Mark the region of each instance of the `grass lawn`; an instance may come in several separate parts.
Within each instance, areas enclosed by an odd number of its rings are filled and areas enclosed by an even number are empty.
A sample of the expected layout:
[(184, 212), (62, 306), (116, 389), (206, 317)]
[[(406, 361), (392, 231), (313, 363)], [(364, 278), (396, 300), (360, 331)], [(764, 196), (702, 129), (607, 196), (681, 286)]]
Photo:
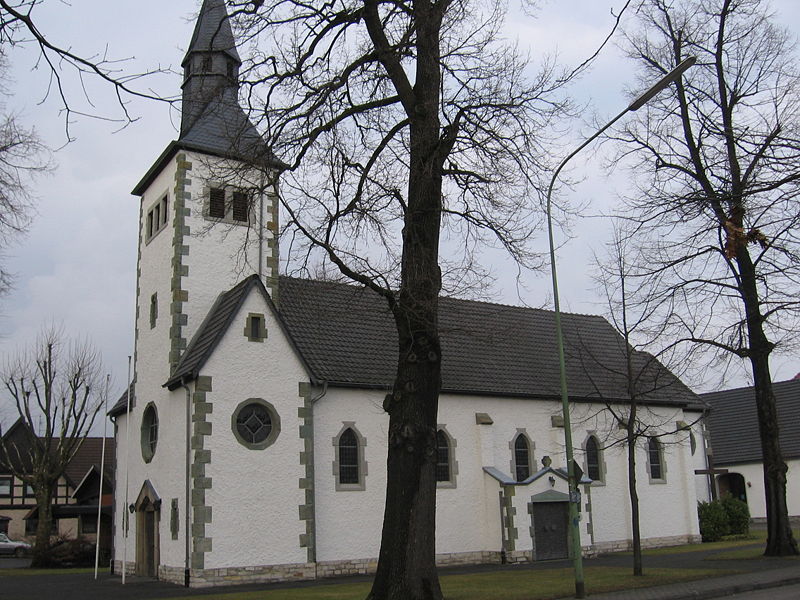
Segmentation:
[[(547, 600), (571, 595), (574, 590), (573, 573), (570, 568), (563, 569), (507, 571), (459, 575), (445, 575), (440, 578), (446, 600)], [(585, 570), (587, 593), (594, 593), (651, 586), (699, 579), (711, 576), (719, 576), (736, 572), (713, 569), (648, 569), (645, 576), (636, 578), (630, 575), (630, 568), (591, 567)], [(237, 592), (202, 596), (202, 600), (364, 600), (370, 588), (370, 582), (338, 584), (268, 591)], [(175, 600), (195, 600), (197, 596), (186, 596)]]

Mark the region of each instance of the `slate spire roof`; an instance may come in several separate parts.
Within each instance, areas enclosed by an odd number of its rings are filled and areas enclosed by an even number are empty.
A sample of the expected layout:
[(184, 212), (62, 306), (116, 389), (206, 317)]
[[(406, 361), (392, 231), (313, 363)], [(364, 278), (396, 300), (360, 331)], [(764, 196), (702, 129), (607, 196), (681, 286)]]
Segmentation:
[(149, 185), (178, 151), (185, 150), (242, 161), (262, 168), (282, 170), (286, 166), (275, 157), (239, 103), (239, 90), (238, 79), (241, 63), (224, 0), (204, 0), (198, 18), (190, 44), (182, 63), (184, 71), (180, 134), (178, 140), (172, 141), (131, 192), (136, 195), (142, 196)]
[[(281, 308), (273, 306), (263, 285), (255, 275), (220, 295), (189, 345), (167, 385), (171, 390), (196, 377), (235, 317), (247, 293), (256, 288), (267, 298), (283, 329), (315, 382), (326, 382), (331, 386), (388, 389), (393, 382), (397, 359), (397, 336), (386, 301), (372, 291), (354, 285), (284, 277), (280, 277)], [(560, 388), (555, 343), (554, 314), (550, 311), (441, 297), (439, 318), (442, 347), (442, 392), (460, 394), (552, 399), (559, 398)], [(576, 400), (628, 401), (626, 389), (624, 341), (604, 318), (598, 316), (565, 314), (563, 320), (565, 334), (570, 397)], [(639, 366), (643, 403), (682, 406), (696, 404), (697, 398), (676, 376), (646, 353), (636, 353), (634, 360)]]
[(211, 52), (216, 51), (223, 52), (241, 65), (241, 60), (237, 51), (234, 37), (231, 28), (224, 0), (205, 0), (202, 4), (189, 47), (181, 65), (185, 66), (193, 52)]

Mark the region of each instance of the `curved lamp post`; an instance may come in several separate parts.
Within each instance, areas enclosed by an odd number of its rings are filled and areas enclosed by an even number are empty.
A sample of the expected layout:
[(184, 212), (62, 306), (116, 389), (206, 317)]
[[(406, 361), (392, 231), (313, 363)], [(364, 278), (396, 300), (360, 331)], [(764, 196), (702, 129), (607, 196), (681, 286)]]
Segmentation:
[(683, 73), (696, 62), (696, 57), (689, 57), (683, 61), (654, 85), (638, 97), (627, 107), (585, 141), (559, 164), (552, 177), (547, 191), (546, 209), (556, 332), (557, 347), (560, 375), (560, 383), (569, 490), (569, 515), (571, 536), (571, 550), (573, 557), (575, 576), (575, 598), (585, 598), (579, 520), (579, 503), (578, 482), (576, 476), (576, 465), (573, 458), (573, 449), (562, 329), (551, 209), (551, 196), (556, 179), (567, 162), (598, 137), (625, 114), (639, 109), (672, 83), (680, 78)]

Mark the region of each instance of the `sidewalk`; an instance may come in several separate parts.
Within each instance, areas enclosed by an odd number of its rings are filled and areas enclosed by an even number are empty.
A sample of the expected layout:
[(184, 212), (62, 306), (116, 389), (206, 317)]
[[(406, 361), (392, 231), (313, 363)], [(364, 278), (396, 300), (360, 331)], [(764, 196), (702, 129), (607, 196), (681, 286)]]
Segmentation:
[(794, 566), (705, 579), (691, 582), (671, 584), (662, 586), (591, 595), (592, 600), (708, 600), (732, 595), (738, 593), (790, 585), (800, 583), (800, 562)]
[[(332, 585), (371, 580), (368, 576), (273, 584), (252, 584), (199, 589), (188, 588), (153, 580), (129, 576), (124, 587), (119, 576), (102, 575), (96, 582), (91, 574), (79, 574), (32, 576), (4, 576), (0, 569), (0, 597), (4, 600), (148, 600), (165, 599), (192, 596), (201, 600), (204, 596), (238, 592), (258, 591), (275, 592), (281, 589)], [(800, 560), (769, 558), (734, 560), (704, 560), (720, 550), (700, 551), (644, 556), (645, 575), (648, 568), (701, 568), (719, 570), (721, 575), (696, 581), (624, 591), (587, 595), (594, 600), (694, 600), (717, 598), (741, 592), (800, 583)], [(442, 569), (440, 575), (510, 570), (546, 570), (571, 567), (570, 561), (551, 561), (525, 565), (483, 565)], [(631, 567), (631, 554), (612, 554), (584, 560), (585, 567)], [(727, 571), (739, 571), (736, 575), (722, 574)], [(587, 589), (591, 593), (591, 581), (587, 581)]]

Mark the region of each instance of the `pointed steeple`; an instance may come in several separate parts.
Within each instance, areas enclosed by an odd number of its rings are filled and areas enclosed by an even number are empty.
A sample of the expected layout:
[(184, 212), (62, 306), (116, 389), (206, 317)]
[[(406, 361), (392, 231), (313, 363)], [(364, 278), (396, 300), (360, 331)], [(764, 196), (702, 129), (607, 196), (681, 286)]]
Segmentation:
[(182, 102), (182, 114), (180, 135), (181, 139), (190, 131), (209, 104), (223, 94), (235, 96), (238, 89), (238, 78), (241, 61), (237, 51), (224, 0), (204, 0), (198, 17), (190, 44), (182, 63), (184, 74)]
[(241, 61), (236, 48), (235, 40), (232, 33), (224, 0), (204, 0), (198, 18), (190, 44), (182, 63), (184, 67), (193, 52), (224, 52), (240, 65)]

